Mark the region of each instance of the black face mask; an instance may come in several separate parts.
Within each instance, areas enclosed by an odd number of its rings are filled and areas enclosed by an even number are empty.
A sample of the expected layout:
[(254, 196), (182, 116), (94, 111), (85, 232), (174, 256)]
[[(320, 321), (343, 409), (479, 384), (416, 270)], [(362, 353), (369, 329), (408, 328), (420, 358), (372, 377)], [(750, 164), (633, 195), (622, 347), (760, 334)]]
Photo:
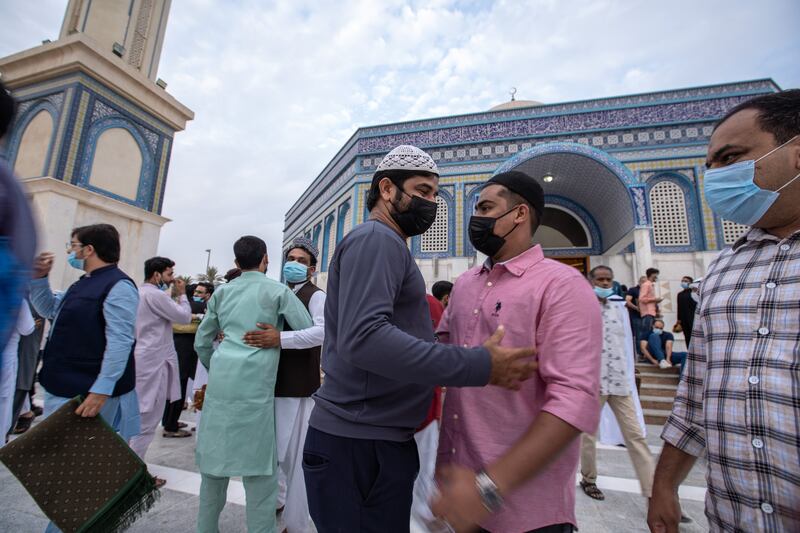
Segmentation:
[(405, 211), (400, 212), (394, 202), (392, 204), (394, 211), (390, 214), (401, 230), (406, 236), (410, 237), (422, 234), (429, 229), (435, 220), (438, 206), (436, 202), (426, 200), (418, 196), (412, 196), (401, 189), (398, 190), (411, 198), (409, 205)]
[(471, 216), (468, 229), (470, 240), (475, 249), (490, 257), (494, 257), (506, 242), (505, 238), (520, 224), (517, 224), (508, 232), (502, 237), (494, 234), (494, 228), (496, 221), (515, 210), (516, 206), (503, 214), (495, 218), (493, 217)]

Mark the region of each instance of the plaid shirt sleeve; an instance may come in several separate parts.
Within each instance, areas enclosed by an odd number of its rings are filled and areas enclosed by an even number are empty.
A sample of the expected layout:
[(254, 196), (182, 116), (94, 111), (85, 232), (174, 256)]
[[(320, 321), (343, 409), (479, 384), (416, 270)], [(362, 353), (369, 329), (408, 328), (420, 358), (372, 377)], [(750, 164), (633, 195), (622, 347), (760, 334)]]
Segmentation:
[[(662, 439), (684, 452), (696, 457), (702, 454), (706, 444), (705, 433), (703, 426), (703, 394), (706, 365), (706, 343), (702, 318), (696, 314), (690, 345), (685, 366), (674, 403), (672, 413), (665, 425), (662, 434)], [(698, 314), (700, 308), (698, 304)]]

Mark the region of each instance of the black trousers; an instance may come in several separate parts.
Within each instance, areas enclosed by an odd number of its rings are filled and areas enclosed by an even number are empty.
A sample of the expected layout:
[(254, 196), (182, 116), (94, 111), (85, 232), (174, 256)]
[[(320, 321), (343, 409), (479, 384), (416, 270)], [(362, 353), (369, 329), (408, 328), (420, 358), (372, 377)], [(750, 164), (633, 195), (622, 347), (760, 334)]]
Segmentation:
[(346, 533), (409, 533), (413, 486), (419, 469), (419, 460), (415, 439), (404, 442), (347, 438), (331, 435), (309, 427), (306, 438), (303, 459), (303, 467), (310, 513), (318, 533), (345, 532)]
[(174, 341), (178, 358), (180, 388), (181, 392), (181, 399), (171, 402), (167, 401), (162, 419), (162, 424), (165, 431), (173, 432), (178, 431), (178, 422), (185, 402), (186, 389), (189, 377), (194, 378), (198, 357), (193, 347), (195, 338), (194, 334), (175, 334)]

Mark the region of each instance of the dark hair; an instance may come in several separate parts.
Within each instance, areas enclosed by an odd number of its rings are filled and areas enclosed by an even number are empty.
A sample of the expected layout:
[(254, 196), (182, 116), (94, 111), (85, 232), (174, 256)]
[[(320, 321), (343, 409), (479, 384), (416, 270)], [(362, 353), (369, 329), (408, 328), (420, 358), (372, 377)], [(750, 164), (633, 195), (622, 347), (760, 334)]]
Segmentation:
[(233, 249), (236, 261), (242, 270), (250, 270), (258, 267), (267, 252), (267, 248), (265, 242), (260, 238), (253, 236), (243, 236), (235, 242)]
[(532, 236), (536, 231), (540, 224), (539, 215), (535, 208), (525, 198), (509, 189), (502, 184), (492, 183), (487, 183), (493, 185), (500, 185), (500, 190), (498, 191), (498, 195), (506, 199), (510, 209), (523, 204), (527, 206), (530, 214), (530, 226)]
[(651, 275), (656, 274), (660, 274), (660, 272), (658, 269), (654, 268), (648, 268), (646, 271), (646, 276), (648, 279)]
[(287, 259), (290, 252), (295, 249), (299, 249), (303, 251), (309, 255), (310, 261), (310, 266), (315, 267), (317, 266), (317, 259), (314, 254), (302, 246), (292, 246), (287, 249), (283, 259)]
[(733, 115), (743, 110), (754, 109), (758, 111), (758, 122), (761, 129), (766, 132), (772, 134), (779, 145), (787, 142), (794, 137), (800, 134), (800, 89), (791, 89), (756, 97), (739, 104), (727, 112), (725, 116), (716, 123), (715, 130)]
[(433, 296), (438, 300), (441, 300), (445, 296), (451, 293), (453, 287), (453, 283), (446, 281), (438, 281), (433, 284), (431, 291)]
[(590, 280), (591, 279), (595, 279), (595, 275), (598, 270), (606, 270), (610, 272), (613, 278), (614, 274), (613, 270), (609, 267), (604, 265), (598, 265), (590, 270), (589, 275)]
[(167, 269), (176, 265), (171, 259), (164, 257), (156, 256), (145, 261), (144, 266), (145, 281), (149, 279), (156, 273), (162, 273)]
[(241, 275), (242, 271), (238, 268), (233, 268), (229, 270), (228, 270), (224, 276), (223, 275), (224, 278), (228, 283), (237, 278)]
[(16, 111), (16, 106), (14, 98), (12, 96), (7, 90), (1, 80), (0, 83), (0, 139), (5, 135), (13, 121)]
[(658, 322), (662, 323), (662, 325), (666, 325), (663, 319), (659, 318), (656, 318), (653, 322), (653, 327), (657, 321)]
[(198, 283), (197, 283), (195, 288), (200, 286), (204, 287), (209, 295), (213, 294), (214, 290), (214, 286), (212, 283), (206, 282), (200, 282)]
[(77, 239), (83, 245), (92, 245), (97, 255), (103, 262), (115, 264), (119, 262), (120, 256), (120, 244), (119, 233), (115, 227), (109, 224), (97, 224), (73, 228), (71, 236)]
[(694, 281), (692, 277), (690, 276), (684, 276), (680, 279), (688, 279), (690, 283), (693, 283)]
[(437, 174), (431, 172), (416, 170), (387, 170), (376, 172), (373, 177), (371, 186), (367, 196), (367, 210), (370, 211), (375, 207), (380, 196), (379, 185), (380, 181), (384, 178), (389, 178), (394, 185), (402, 189), (405, 182), (410, 178), (415, 176), (428, 177), (437, 177)]

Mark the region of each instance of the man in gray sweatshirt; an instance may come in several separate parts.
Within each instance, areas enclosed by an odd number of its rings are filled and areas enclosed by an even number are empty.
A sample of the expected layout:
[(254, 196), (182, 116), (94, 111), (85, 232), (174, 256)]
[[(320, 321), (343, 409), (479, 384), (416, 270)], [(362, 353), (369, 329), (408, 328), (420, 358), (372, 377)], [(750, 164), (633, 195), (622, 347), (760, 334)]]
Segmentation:
[(310, 512), (319, 533), (369, 531), (408, 532), (413, 485), (420, 465), (413, 433), (426, 416), (434, 386), (482, 386), (489, 384), (515, 389), (535, 371), (534, 349), (500, 347), (503, 332), (500, 328), (482, 347), (469, 348), (435, 343), (426, 297), (425, 283), (405, 240), (426, 231), (435, 220), (439, 169), (427, 153), (413, 146), (402, 145), (389, 152), (377, 168), (368, 197), (369, 220), (355, 228), (337, 246), (329, 271), (325, 311), (325, 343), (321, 360), (326, 380), (313, 397), (315, 401), (304, 450), (303, 464)]

